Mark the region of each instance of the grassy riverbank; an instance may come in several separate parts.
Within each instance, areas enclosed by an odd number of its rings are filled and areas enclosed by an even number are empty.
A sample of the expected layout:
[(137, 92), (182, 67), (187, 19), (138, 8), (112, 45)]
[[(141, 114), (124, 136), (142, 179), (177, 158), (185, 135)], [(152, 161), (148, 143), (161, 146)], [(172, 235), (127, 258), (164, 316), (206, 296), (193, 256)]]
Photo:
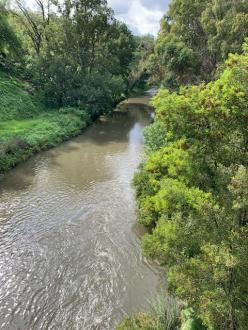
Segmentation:
[(0, 90), (1, 94), (0, 103), (0, 177), (8, 170), (37, 152), (54, 146), (59, 143), (79, 134), (91, 122), (90, 117), (86, 112), (77, 108), (65, 108), (48, 110), (41, 106), (37, 100), (37, 98), (32, 92), (31, 87), (28, 83), (24, 83), (19, 80), (3, 74), (0, 74)]

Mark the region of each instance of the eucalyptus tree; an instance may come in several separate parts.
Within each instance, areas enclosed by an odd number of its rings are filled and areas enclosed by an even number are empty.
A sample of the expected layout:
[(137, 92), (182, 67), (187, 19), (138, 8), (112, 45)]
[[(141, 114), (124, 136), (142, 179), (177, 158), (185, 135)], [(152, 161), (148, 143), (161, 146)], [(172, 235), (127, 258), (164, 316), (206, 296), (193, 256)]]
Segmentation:
[(248, 37), (248, 5), (247, 1), (241, 0), (212, 0), (207, 6), (202, 15), (201, 20), (203, 28), (208, 37), (208, 47), (210, 52), (214, 54), (218, 61), (226, 59), (229, 53), (240, 53), (242, 50), (242, 45), (246, 37)]
[(31, 41), (34, 49), (38, 57), (39, 56), (44, 42), (47, 41), (48, 37), (47, 31), (50, 20), (52, 13), (52, 8), (57, 3), (52, 0), (34, 0), (34, 4), (36, 7), (34, 12), (31, 8), (27, 7), (25, 1), (21, 0), (16, 0), (16, 4), (19, 10), (19, 18), (25, 29), (26, 34), (27, 34)]
[(168, 11), (162, 20), (160, 32), (156, 42), (154, 54), (151, 58), (151, 70), (153, 80), (161, 83), (171, 88), (177, 89), (182, 84), (200, 83), (202, 81), (208, 81), (213, 78), (217, 68), (228, 56), (230, 52), (237, 53), (242, 53), (242, 45), (245, 39), (248, 35), (248, 2), (243, 0), (172, 0)]

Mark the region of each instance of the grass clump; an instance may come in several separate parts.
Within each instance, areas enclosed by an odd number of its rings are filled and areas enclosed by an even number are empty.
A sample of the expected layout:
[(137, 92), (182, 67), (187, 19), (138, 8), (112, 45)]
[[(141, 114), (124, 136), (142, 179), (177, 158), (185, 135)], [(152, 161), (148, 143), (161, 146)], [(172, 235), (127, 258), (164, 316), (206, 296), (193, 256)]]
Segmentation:
[(195, 317), (193, 310), (188, 308), (180, 310), (181, 309), (176, 299), (166, 294), (159, 294), (153, 298), (150, 302), (150, 311), (146, 313), (141, 313), (125, 319), (123, 321), (117, 328), (117, 330), (207, 330), (202, 324), (201, 320)]
[(140, 313), (133, 317), (129, 317), (124, 320), (117, 328), (117, 330), (141, 330), (139, 329), (146, 330), (151, 330), (156, 329), (156, 320), (155, 320), (148, 314), (144, 313)]
[(136, 316), (126, 318), (117, 328), (117, 330), (173, 330), (180, 329), (180, 310), (176, 300), (174, 298), (167, 295), (156, 295), (150, 302), (150, 313), (143, 313), (135, 315)]

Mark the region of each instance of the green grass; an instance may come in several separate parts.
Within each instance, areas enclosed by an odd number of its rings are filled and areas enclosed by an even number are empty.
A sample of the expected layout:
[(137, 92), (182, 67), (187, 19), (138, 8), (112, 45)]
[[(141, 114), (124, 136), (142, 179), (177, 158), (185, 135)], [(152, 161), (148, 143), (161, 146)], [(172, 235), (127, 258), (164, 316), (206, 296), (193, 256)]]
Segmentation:
[(0, 141), (6, 141), (13, 138), (20, 138), (25, 139), (28, 143), (33, 144), (40, 142), (52, 141), (55, 138), (60, 136), (63, 137), (68, 134), (73, 130), (80, 130), (86, 126), (78, 116), (72, 115), (66, 115), (55, 112), (52, 114), (48, 114), (40, 115), (39, 117), (31, 119), (16, 120), (4, 121), (0, 123)]
[(79, 134), (87, 126), (89, 122), (73, 114), (62, 114), (55, 112), (52, 114), (46, 114), (34, 119), (13, 120), (0, 123), (0, 174), (2, 174), (11, 168), (39, 151), (52, 147), (59, 143)]
[(117, 328), (117, 330), (179, 330), (181, 325), (180, 314), (180, 310), (177, 302), (174, 298), (169, 296), (166, 294), (161, 294), (154, 297), (150, 302), (150, 312), (146, 313), (141, 313), (125, 319)]
[(35, 96), (27, 90), (32, 88), (29, 85), (18, 80), (0, 73), (0, 177), (8, 170), (29, 157), (38, 151), (52, 147), (59, 143), (79, 134), (90, 122), (89, 115), (84, 111), (77, 108), (65, 108), (58, 110), (45, 110), (36, 100)]
[(150, 312), (146, 313), (142, 313), (129, 317), (125, 318), (121, 324), (117, 326), (117, 330), (207, 330), (202, 324), (201, 320), (196, 317), (192, 309), (185, 309), (181, 310), (179, 306), (177, 301), (172, 297), (166, 294), (162, 295), (161, 294), (154, 297), (150, 302)]
[(22, 82), (15, 78), (4, 74), (0, 71), (0, 121), (15, 119), (20, 118), (29, 118), (38, 115), (41, 110), (39, 107), (38, 103), (32, 89), (31, 85), (26, 82)]
[(116, 330), (158, 330), (157, 326), (157, 322), (148, 314), (144, 313), (139, 313), (141, 314), (138, 314), (133, 317), (129, 317), (124, 320), (117, 328)]

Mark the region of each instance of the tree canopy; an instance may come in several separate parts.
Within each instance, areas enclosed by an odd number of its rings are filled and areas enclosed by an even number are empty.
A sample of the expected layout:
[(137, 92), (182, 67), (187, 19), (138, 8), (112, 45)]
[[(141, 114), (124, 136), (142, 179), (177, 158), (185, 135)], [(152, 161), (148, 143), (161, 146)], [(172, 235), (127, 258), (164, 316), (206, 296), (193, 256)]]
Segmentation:
[(110, 111), (129, 89), (128, 79), (130, 71), (130, 64), (133, 59), (133, 54), (135, 47), (134, 37), (125, 24), (118, 21), (114, 18), (113, 12), (105, 0), (68, 0), (61, 2), (50, 0), (35, 0), (36, 7), (32, 10), (21, 0), (16, 0), (17, 9), (12, 11), (5, 9), (1, 12), (0, 21), (1, 26), (0, 49), (2, 53), (15, 54), (20, 53), (22, 42), (24, 59), (24, 75), (31, 81), (40, 94), (40, 98), (47, 107), (77, 106), (91, 112), (93, 116)]
[(247, 2), (242, 0), (172, 0), (168, 12), (162, 20), (160, 32), (157, 39), (154, 53), (151, 58), (151, 63), (150, 68), (152, 76), (151, 82), (160, 83), (172, 89), (176, 89), (182, 84), (193, 84), (211, 80), (219, 64), (226, 60), (230, 52), (240, 54), (242, 51), (242, 45), (248, 35), (248, 9)]

